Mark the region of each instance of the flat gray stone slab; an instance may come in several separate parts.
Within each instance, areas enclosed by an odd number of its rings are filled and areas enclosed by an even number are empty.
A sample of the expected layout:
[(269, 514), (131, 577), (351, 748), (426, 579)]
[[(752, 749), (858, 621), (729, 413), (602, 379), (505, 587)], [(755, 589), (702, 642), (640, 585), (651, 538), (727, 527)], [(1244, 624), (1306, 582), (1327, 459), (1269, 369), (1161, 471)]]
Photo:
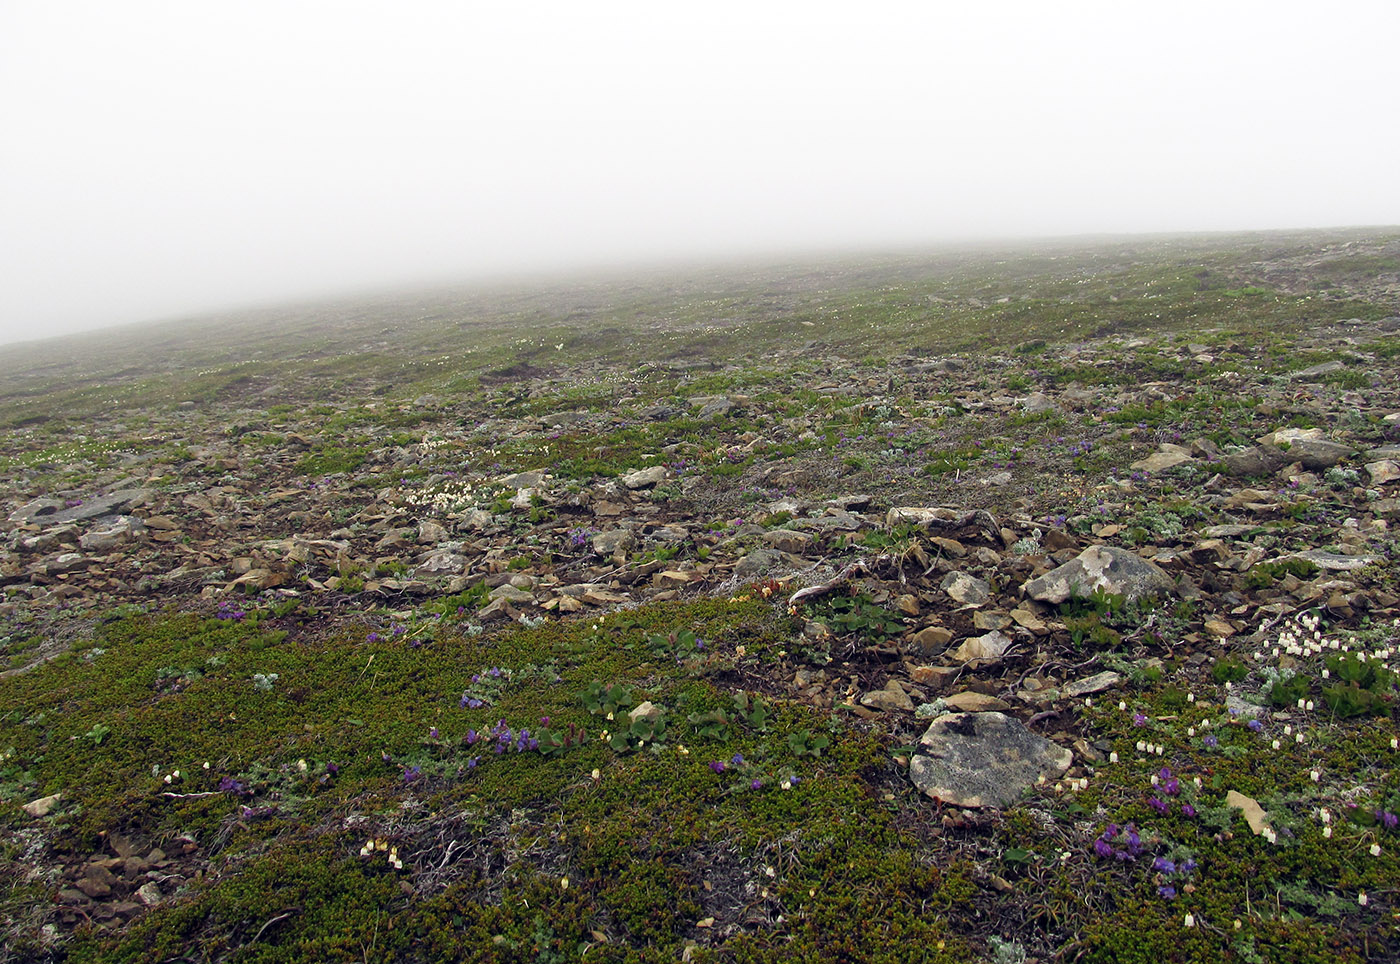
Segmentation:
[(1088, 548), (1073, 560), (1023, 585), (1023, 592), (1032, 599), (1057, 605), (1074, 595), (1088, 596), (1100, 588), (1110, 594), (1121, 595), (1130, 601), (1144, 596), (1174, 594), (1177, 588), (1171, 577), (1159, 567), (1127, 550), (1103, 545)]
[(1072, 751), (1030, 732), (1018, 719), (996, 711), (973, 713), (948, 713), (934, 719), (922, 738), (910, 762), (910, 778), (921, 791), (938, 801), (964, 807), (1005, 807), (1016, 803), (1025, 789), (1060, 777), (1072, 762)]

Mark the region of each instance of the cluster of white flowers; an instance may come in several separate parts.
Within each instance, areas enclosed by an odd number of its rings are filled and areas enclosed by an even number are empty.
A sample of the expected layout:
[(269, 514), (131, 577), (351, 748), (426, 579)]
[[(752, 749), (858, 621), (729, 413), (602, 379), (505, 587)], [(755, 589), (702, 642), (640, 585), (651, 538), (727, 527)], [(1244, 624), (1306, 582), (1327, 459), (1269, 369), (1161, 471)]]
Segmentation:
[(398, 845), (391, 845), (387, 840), (380, 838), (369, 838), (359, 851), (360, 856), (365, 857), (371, 856), (378, 852), (387, 852), (387, 863), (398, 870), (402, 870), (404, 866), (398, 852)]
[[(1349, 653), (1354, 651), (1359, 660), (1364, 661), (1368, 659), (1379, 660), (1385, 669), (1390, 669), (1389, 661), (1395, 654), (1395, 649), (1389, 644), (1369, 653), (1363, 648), (1353, 649), (1353, 642), (1324, 636), (1320, 628), (1320, 620), (1317, 615), (1305, 613), (1297, 619), (1299, 633), (1291, 629), (1283, 630), (1269, 653), (1257, 650), (1254, 654), (1255, 660), (1264, 661), (1270, 657), (1277, 658), (1288, 656), (1300, 659), (1314, 658), (1329, 652)], [(1322, 675), (1326, 679), (1330, 674), (1323, 668)]]

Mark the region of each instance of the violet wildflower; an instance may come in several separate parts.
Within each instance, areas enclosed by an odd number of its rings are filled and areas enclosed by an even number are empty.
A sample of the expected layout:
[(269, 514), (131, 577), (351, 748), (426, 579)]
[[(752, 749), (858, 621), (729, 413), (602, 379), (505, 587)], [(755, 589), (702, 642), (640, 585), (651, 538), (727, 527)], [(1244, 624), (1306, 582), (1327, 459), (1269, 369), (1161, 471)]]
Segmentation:
[(1147, 723), (1147, 719), (1146, 715), (1139, 711), (1134, 713), (1133, 718), (1133, 725), (1139, 727), (1145, 726)]
[(1388, 829), (1395, 829), (1400, 822), (1400, 817), (1393, 813), (1385, 810), (1378, 810), (1375, 815), (1380, 822)]
[(1159, 857), (1154, 859), (1152, 866), (1154, 870), (1164, 873), (1170, 874), (1176, 872), (1177, 868), (1174, 862), (1164, 857)]
[(420, 767), (416, 766), (405, 766), (403, 772), (403, 783), (408, 784), (417, 781), (422, 775), (422, 771)]
[(1214, 748), (1218, 747), (1219, 742), (1217, 737), (1212, 734), (1204, 737), (1202, 742), (1205, 747), (1210, 748)]
[(1108, 858), (1112, 856), (1114, 852), (1112, 846), (1104, 839), (1102, 837), (1095, 839), (1094, 846), (1094, 850), (1097, 856), (1101, 858)]
[(741, 754), (736, 752), (731, 759), (730, 763), (737, 766), (744, 764), (744, 760)]
[(1252, 719), (1247, 724), (1248, 728), (1255, 732), (1262, 732), (1263, 726), (1261, 722), (1257, 719)]
[(1196, 809), (1189, 803), (1183, 803), (1181, 809), (1182, 815), (1193, 819), (1197, 814)]
[(717, 760), (710, 762), (709, 767), (717, 774), (725, 771), (725, 763)]
[(1165, 814), (1169, 812), (1169, 805), (1164, 801), (1155, 796), (1149, 800), (1149, 804), (1154, 810), (1160, 814)]
[(763, 785), (761, 780), (755, 777), (751, 782), (751, 788), (755, 790), (760, 789)]
[(1168, 899), (1173, 899), (1178, 895), (1175, 887), (1169, 884), (1166, 884), (1158, 887), (1158, 895)]
[(430, 727), (429, 738), (435, 740), (439, 739), (439, 731), (437, 727)]

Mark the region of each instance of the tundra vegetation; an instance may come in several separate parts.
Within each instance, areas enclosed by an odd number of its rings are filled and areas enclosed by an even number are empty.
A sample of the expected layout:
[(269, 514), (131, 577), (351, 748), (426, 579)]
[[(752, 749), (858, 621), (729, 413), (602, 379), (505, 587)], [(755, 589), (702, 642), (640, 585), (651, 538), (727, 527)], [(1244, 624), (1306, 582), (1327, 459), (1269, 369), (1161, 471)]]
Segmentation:
[[(0, 962), (611, 961), (1363, 962), (1400, 958), (1400, 775), (1396, 728), (1400, 483), (1400, 234), (1360, 231), (1118, 240), (759, 267), (307, 306), (84, 335), (7, 349), (0, 384)], [(1021, 783), (960, 785), (952, 763), (980, 752), (1041, 767)]]

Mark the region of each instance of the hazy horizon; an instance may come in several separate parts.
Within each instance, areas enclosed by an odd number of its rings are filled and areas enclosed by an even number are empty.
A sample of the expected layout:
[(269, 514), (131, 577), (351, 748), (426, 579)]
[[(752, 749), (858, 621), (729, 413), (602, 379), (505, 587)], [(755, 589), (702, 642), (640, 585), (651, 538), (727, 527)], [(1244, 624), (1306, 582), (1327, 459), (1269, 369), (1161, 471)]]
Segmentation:
[(9, 144), (0, 154), (0, 343), (233, 309), (385, 291), (679, 262), (727, 261), (1022, 238), (1400, 225), (1399, 130), (1389, 122), (1400, 66), (1388, 49), (1400, 26), (1400, 8), (1388, 3), (1179, 4), (1157, 11), (1097, 2), (1057, 8), (999, 1), (970, 10), (894, 2), (854, 14), (846, 6), (716, 3), (698, 12), (631, 2), (511, 8), (426, 1), (389, 10), (368, 3), (252, 2), (228, 9), (147, 1), (7, 7), (0, 15), (0, 114)]

